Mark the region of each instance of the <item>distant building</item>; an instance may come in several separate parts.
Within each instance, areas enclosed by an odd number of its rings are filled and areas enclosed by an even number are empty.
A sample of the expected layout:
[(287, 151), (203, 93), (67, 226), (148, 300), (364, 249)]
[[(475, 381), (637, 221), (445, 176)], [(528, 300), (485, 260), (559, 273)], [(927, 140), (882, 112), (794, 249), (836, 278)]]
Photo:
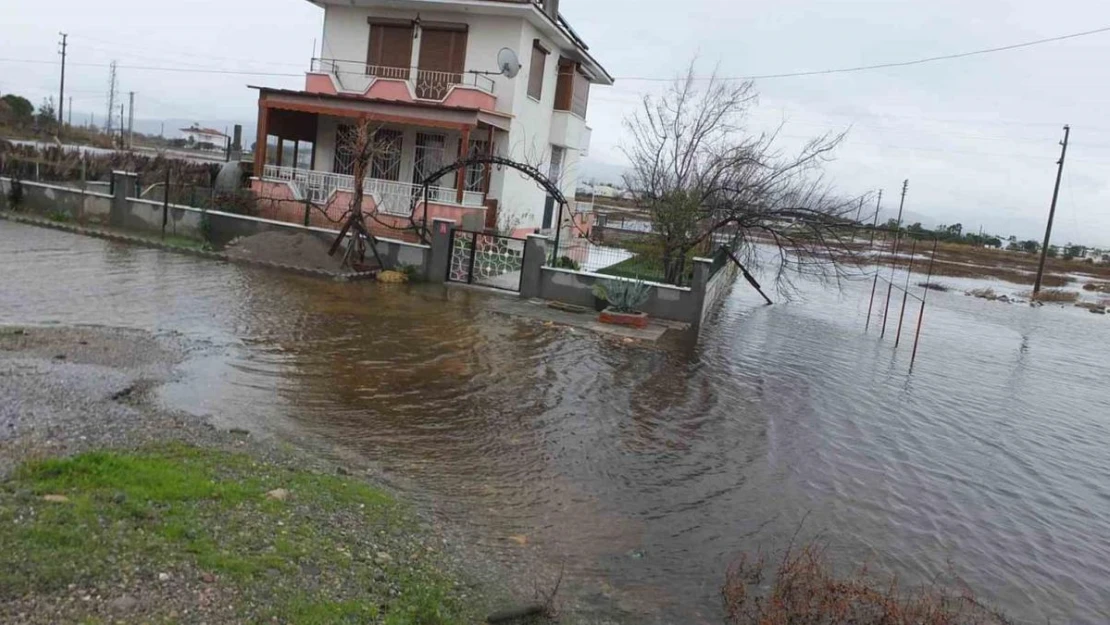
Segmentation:
[(201, 146), (210, 149), (223, 150), (227, 144), (228, 136), (218, 130), (200, 127), (199, 125), (195, 124), (189, 128), (179, 129), (187, 143)]

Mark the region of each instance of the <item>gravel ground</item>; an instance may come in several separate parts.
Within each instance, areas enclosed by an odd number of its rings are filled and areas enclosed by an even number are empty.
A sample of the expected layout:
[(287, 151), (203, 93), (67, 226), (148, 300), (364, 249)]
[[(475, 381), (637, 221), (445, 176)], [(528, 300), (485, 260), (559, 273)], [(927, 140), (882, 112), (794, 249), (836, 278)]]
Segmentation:
[[(170, 377), (186, 351), (172, 336), (155, 337), (143, 332), (101, 327), (0, 327), (0, 482), (13, 476), (13, 469), (23, 462), (104, 449), (132, 450), (175, 441), (204, 448), (247, 454), (261, 463), (329, 475), (355, 473), (356, 478), (367, 474), (335, 466), (333, 462), (285, 444), (258, 439), (243, 431), (221, 431), (191, 416), (166, 413), (151, 405), (149, 393)], [(124, 570), (90, 586), (76, 585), (0, 602), (0, 622), (41, 623), (79, 622), (175, 622), (220, 623), (242, 622), (242, 604), (264, 603), (266, 598), (234, 596), (238, 590), (185, 560), (166, 570)], [(420, 529), (370, 537), (373, 551), (397, 554), (436, 553), (444, 570), (466, 570), (463, 592), (474, 598), (496, 595), (498, 605), (512, 604), (505, 591), (486, 592), (502, 582), (490, 563), (474, 561), (472, 555), (448, 546), (443, 534), (422, 523)], [(353, 529), (339, 519), (325, 519), (320, 524), (329, 531), (349, 532)], [(368, 539), (360, 536), (350, 542), (357, 547)]]

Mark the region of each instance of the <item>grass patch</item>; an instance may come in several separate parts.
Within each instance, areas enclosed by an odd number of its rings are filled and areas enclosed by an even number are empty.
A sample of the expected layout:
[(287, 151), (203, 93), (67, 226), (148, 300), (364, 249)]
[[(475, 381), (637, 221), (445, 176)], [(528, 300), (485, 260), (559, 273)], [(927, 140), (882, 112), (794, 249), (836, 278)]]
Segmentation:
[(1054, 303), (1071, 303), (1076, 302), (1079, 298), (1079, 293), (1060, 289), (1044, 289), (1035, 295), (1031, 292), (1022, 294), (1022, 297), (1026, 297), (1034, 301)]
[(744, 557), (730, 567), (721, 592), (726, 614), (725, 622), (731, 625), (758, 625), (796, 623), (828, 625), (1005, 625), (1010, 622), (1006, 616), (980, 602), (969, 589), (961, 585), (951, 588), (936, 582), (919, 588), (903, 589), (897, 582), (877, 579), (863, 570), (850, 575), (837, 575), (828, 564), (823, 546), (810, 544), (776, 559), (777, 567), (771, 568), (764, 556)]
[(162, 243), (174, 247), (202, 251), (211, 251), (211, 245), (205, 241), (185, 237), (176, 235), (167, 235), (164, 239), (160, 239)]
[(48, 211), (46, 216), (49, 221), (57, 223), (65, 223), (73, 221), (72, 216), (67, 212), (63, 210), (55, 210), (57, 209)]
[(660, 282), (664, 282), (664, 274), (661, 262), (657, 259), (642, 254), (638, 254), (616, 264), (598, 270), (597, 273), (614, 276)]
[[(23, 465), (0, 488), (0, 604), (31, 594), (63, 593), (67, 586), (116, 585), (122, 576), (143, 580), (157, 579), (162, 570), (184, 575), (210, 574), (233, 588), (242, 619), (306, 623), (369, 622), (437, 624), (473, 622), (456, 595), (454, 580), (441, 570), (412, 517), (384, 493), (355, 480), (288, 469), (246, 456), (175, 445), (131, 453), (95, 452)], [(279, 487), (289, 493), (283, 501), (266, 495)]]

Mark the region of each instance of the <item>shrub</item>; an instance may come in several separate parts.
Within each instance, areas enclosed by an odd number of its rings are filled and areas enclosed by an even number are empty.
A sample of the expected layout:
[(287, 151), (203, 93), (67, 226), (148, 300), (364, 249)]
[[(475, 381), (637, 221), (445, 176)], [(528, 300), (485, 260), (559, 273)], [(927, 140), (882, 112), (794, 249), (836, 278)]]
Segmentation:
[(744, 556), (729, 568), (721, 592), (728, 625), (802, 624), (829, 625), (1002, 625), (1009, 623), (1004, 616), (980, 603), (968, 589), (953, 590), (937, 584), (904, 593), (895, 581), (886, 582), (876, 579), (863, 570), (850, 577), (837, 577), (828, 564), (822, 547), (811, 544), (797, 551), (788, 551), (772, 574), (768, 574), (766, 560), (762, 555), (752, 559)]
[(1036, 294), (1029, 293), (1023, 295), (1034, 301), (1044, 302), (1067, 303), (1075, 302), (1080, 298), (1077, 292), (1060, 289), (1045, 289)]
[(408, 282), (418, 282), (422, 280), (423, 276), (417, 266), (409, 264), (399, 264), (396, 268), (397, 272), (404, 274)]
[(568, 256), (565, 255), (560, 257), (554, 262), (554, 268), (567, 269), (576, 271), (580, 271), (580, 267), (579, 263), (575, 261)]
[(596, 283), (592, 288), (594, 295), (609, 302), (611, 308), (617, 312), (626, 313), (636, 313), (649, 297), (651, 288), (642, 281), (643, 280), (610, 280)]
[(67, 211), (56, 209), (52, 209), (47, 214), (47, 219), (52, 222), (61, 223), (68, 222), (73, 220)]

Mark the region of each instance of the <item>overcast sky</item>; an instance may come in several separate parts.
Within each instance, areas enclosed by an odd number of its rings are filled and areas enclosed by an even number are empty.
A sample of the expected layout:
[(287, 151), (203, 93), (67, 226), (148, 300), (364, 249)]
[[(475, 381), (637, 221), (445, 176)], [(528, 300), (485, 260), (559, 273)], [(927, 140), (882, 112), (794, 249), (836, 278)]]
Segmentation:
[[(787, 142), (831, 130), (852, 129), (828, 172), (845, 194), (883, 188), (891, 210), (903, 178), (911, 179), (907, 208), (935, 223), (963, 222), (965, 228), (1040, 238), (1051, 195), (1063, 124), (1072, 124), (1073, 140), (1062, 185), (1054, 244), (1072, 241), (1110, 246), (1110, 118), (1110, 32), (1023, 49), (911, 67), (826, 76), (760, 80), (761, 101), (751, 123), (754, 131), (785, 121)], [(620, 165), (621, 120), (644, 92), (658, 89), (658, 84), (620, 77), (670, 77), (697, 54), (706, 73), (718, 62), (724, 75), (771, 74), (893, 62), (1004, 45), (1110, 26), (1110, 3), (1092, 0), (775, 1), (674, 0), (562, 0), (562, 12), (618, 81), (616, 87), (595, 89), (588, 118), (594, 129), (591, 159)], [(247, 83), (298, 88), (321, 29), (322, 11), (305, 0), (191, 0), (187, 2), (152, 2), (148, 0), (4, 0), (0, 15), (4, 28), (0, 59), (56, 61), (58, 31), (70, 32), (70, 69), (66, 84), (78, 116), (93, 112), (104, 118), (108, 60), (119, 60), (121, 91), (137, 91), (137, 117), (255, 121), (256, 101)], [(57, 91), (58, 66), (0, 60), (0, 92), (19, 92), (38, 102)], [(128, 69), (137, 65), (289, 73), (291, 77), (222, 75)]]

